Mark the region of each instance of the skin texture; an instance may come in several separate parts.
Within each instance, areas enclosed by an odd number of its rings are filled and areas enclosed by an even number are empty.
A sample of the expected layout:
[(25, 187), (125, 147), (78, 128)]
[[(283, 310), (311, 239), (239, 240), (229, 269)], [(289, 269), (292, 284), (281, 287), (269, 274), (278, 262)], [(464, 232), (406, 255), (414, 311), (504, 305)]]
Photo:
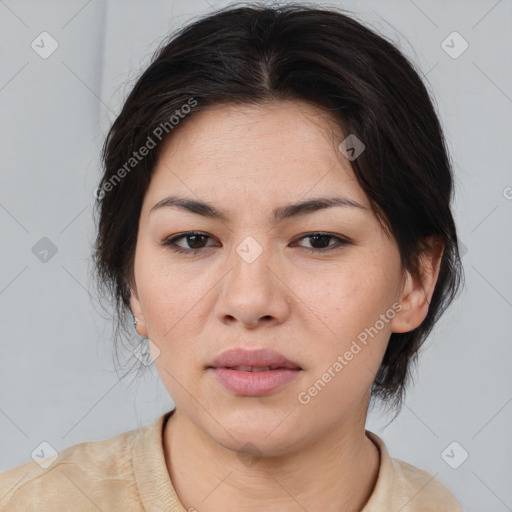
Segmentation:
[[(371, 384), (381, 363), (391, 332), (408, 332), (424, 320), (438, 275), (441, 252), (424, 256), (421, 277), (403, 274), (397, 245), (383, 232), (351, 170), (350, 163), (337, 148), (344, 137), (335, 134), (326, 115), (308, 104), (290, 101), (254, 106), (217, 105), (207, 111), (197, 112), (175, 129), (163, 148), (142, 206), (134, 264), (131, 303), (139, 335), (147, 336), (160, 352), (154, 363), (177, 408), (164, 430), (165, 459), (174, 485), (183, 504), (204, 512), (219, 510), (258, 510), (360, 510), (374, 489), (379, 465), (378, 450), (364, 433)], [(303, 369), (296, 378), (267, 397), (243, 397), (226, 390), (206, 367), (220, 352), (233, 347), (272, 348), (297, 362)], [(350, 347), (353, 340), (397, 303), (401, 309), (306, 405), (297, 400), (299, 393), (309, 389)], [(333, 207), (276, 223), (270, 213), (279, 206), (321, 196), (340, 196), (355, 201), (365, 208)], [(227, 221), (210, 219), (176, 208), (149, 209), (170, 194), (208, 202), (227, 213)], [(185, 250), (200, 246), (199, 253), (181, 254), (162, 244), (165, 239), (190, 231), (200, 231), (210, 238), (196, 240), (183, 238), (175, 243)], [(249, 264), (236, 250), (248, 236), (256, 240), (263, 252)], [(336, 238), (326, 239), (323, 246), (304, 235), (321, 232), (351, 239), (351, 244), (337, 246)], [(335, 249), (312, 252), (308, 249), (328, 246)]]

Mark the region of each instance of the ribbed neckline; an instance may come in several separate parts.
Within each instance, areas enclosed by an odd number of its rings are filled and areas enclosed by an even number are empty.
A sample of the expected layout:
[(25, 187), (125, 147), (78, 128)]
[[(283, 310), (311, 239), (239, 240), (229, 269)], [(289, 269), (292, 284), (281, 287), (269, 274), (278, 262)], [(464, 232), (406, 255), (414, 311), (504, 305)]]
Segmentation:
[[(175, 410), (171, 410), (161, 415), (152, 425), (140, 428), (136, 433), (133, 449), (133, 462), (135, 477), (143, 506), (146, 512), (187, 512), (178, 497), (171, 481), (164, 455), (163, 436), (165, 424)], [(390, 498), (389, 492), (395, 485), (395, 470), (392, 460), (382, 439), (372, 432), (365, 430), (366, 436), (378, 447), (380, 458), (378, 475), (375, 487), (367, 503), (361, 512), (374, 512), (385, 510)]]
[(133, 452), (133, 464), (135, 477), (142, 504), (146, 512), (186, 512), (179, 499), (172, 484), (165, 460), (163, 444), (163, 433), (166, 422), (175, 410), (171, 410), (161, 415), (156, 422), (149, 426), (140, 428), (134, 441)]
[(395, 476), (393, 462), (383, 440), (371, 431), (365, 430), (366, 436), (372, 441), (379, 451), (379, 467), (376, 484), (370, 497), (361, 512), (376, 512), (382, 510), (390, 510), (391, 503), (389, 503), (389, 490), (393, 488)]

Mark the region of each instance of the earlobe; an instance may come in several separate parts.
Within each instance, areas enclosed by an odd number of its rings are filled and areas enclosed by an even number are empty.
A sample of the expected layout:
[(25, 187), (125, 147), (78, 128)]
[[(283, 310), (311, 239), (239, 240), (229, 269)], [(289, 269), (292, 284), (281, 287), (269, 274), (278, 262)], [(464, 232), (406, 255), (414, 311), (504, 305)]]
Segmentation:
[(418, 327), (427, 316), (429, 307), (437, 282), (444, 248), (441, 242), (435, 242), (429, 245), (429, 250), (422, 253), (419, 259), (417, 276), (407, 271), (405, 282), (403, 286), (399, 302), (402, 306), (401, 311), (396, 315), (391, 324), (391, 332), (402, 333), (411, 331)]

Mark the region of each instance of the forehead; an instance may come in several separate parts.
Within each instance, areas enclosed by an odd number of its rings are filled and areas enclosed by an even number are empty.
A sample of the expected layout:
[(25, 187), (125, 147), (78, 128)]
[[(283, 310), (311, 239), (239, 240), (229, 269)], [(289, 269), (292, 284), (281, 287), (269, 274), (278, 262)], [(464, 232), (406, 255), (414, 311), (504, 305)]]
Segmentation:
[(291, 101), (275, 101), (260, 105), (217, 104), (205, 110), (195, 112), (171, 133), (164, 143), (154, 170), (148, 194), (153, 199), (163, 198), (165, 193), (178, 192), (223, 200), (239, 193), (247, 199), (261, 197), (281, 199), (275, 195), (284, 195), (297, 199), (312, 194), (316, 196), (323, 193), (343, 193), (355, 201), (367, 204), (365, 195), (358, 184), (348, 161), (338, 150), (339, 143), (343, 140), (343, 136), (334, 119), (320, 109), (306, 103)]

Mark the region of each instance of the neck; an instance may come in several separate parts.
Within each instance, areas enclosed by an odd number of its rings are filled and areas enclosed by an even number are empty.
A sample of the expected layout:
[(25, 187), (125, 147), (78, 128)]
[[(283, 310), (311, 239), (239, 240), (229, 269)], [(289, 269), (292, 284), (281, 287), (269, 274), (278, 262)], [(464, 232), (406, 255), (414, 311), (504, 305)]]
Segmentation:
[(368, 500), (375, 486), (379, 468), (379, 453), (377, 448), (365, 434), (365, 414), (361, 414), (355, 424), (345, 424), (305, 448), (279, 456), (255, 458), (241, 457), (235, 452), (220, 445), (193, 424), (188, 417), (176, 410), (167, 421), (164, 433), (164, 448), (167, 465), (173, 485), (184, 508), (203, 512), (240, 510), (240, 502), (247, 511), (266, 509), (283, 511), (312, 510), (343, 510), (349, 512), (360, 511)]

